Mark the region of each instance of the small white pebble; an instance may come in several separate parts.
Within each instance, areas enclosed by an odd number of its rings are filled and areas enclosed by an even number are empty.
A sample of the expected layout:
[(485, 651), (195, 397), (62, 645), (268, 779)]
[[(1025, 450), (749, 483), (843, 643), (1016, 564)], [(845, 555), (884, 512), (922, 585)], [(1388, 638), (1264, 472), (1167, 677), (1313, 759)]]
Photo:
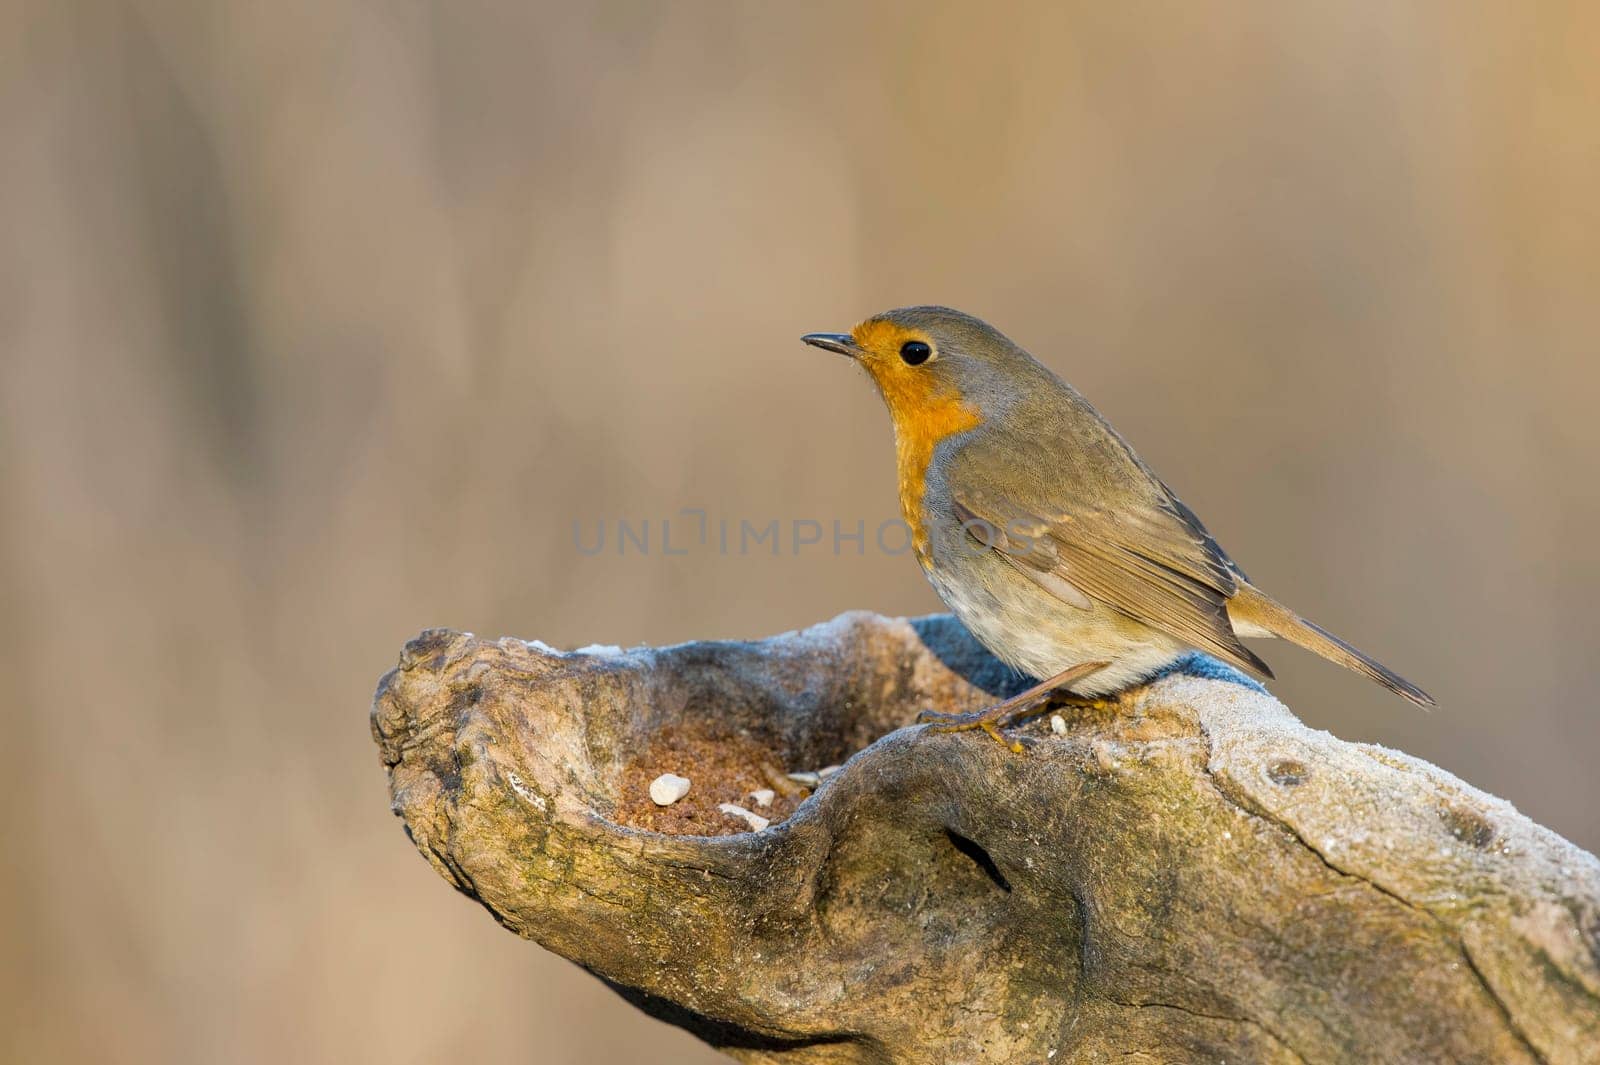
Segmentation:
[(815, 771), (819, 780), (825, 780), (839, 772), (842, 767), (838, 765), (831, 765)]
[(758, 807), (767, 807), (771, 805), (775, 797), (775, 791), (771, 789), (759, 789), (750, 793), (750, 797)]
[(786, 773), (788, 779), (805, 786), (813, 788), (817, 787), (820, 782), (820, 775), (814, 772), (804, 771)]
[(749, 826), (752, 831), (761, 831), (768, 827), (770, 823), (768, 819), (735, 804), (729, 803), (721, 803), (718, 808), (723, 813), (743, 819)]
[(649, 786), (650, 797), (657, 806), (668, 806), (683, 798), (690, 791), (690, 779), (670, 773), (666, 773), (657, 777)]
[(1062, 716), (1058, 714), (1053, 714), (1050, 719), (1050, 727), (1052, 732), (1056, 735), (1067, 735), (1067, 726)]

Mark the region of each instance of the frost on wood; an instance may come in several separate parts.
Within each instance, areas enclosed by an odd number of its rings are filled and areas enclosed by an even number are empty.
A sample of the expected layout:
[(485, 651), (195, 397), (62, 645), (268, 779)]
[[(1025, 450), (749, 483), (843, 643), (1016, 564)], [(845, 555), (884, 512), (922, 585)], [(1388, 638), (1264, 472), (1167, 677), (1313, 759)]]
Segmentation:
[[(379, 686), (372, 717), (397, 813), (433, 868), (507, 927), (588, 968), (635, 1004), (747, 1062), (836, 1063), (1070, 1062), (1122, 1060), (1264, 1062), (1592, 1062), (1600, 1059), (1600, 862), (1497, 800), (1414, 758), (1306, 729), (1277, 701), (1205, 660), (1130, 694), (1115, 714), (1064, 713), (1062, 730), (1041, 719), (1022, 732), (1028, 753), (1017, 757), (979, 733), (939, 734), (907, 725), (920, 709), (969, 710), (1008, 692), (1016, 682), (949, 617), (908, 620), (856, 614), (767, 640), (571, 655), (521, 641), (433, 630), (412, 641)], [(665, 809), (651, 802), (648, 783), (666, 771), (692, 779), (689, 795)], [(717, 809), (771, 790), (762, 832)]]

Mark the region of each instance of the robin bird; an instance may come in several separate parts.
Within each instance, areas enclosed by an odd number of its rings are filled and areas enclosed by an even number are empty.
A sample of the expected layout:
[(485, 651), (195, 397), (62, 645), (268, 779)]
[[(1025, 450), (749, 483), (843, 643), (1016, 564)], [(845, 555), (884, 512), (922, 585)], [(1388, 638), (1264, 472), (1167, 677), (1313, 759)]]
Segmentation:
[(979, 641), (1004, 662), (1042, 682), (992, 707), (967, 714), (923, 714), (943, 732), (978, 728), (1020, 753), (999, 731), (1027, 716), (1054, 693), (1072, 705), (1107, 708), (1109, 696), (1147, 680), (1195, 649), (1267, 679), (1273, 672), (1239, 637), (1280, 637), (1361, 674), (1419, 705), (1433, 705), (1432, 697), (1369, 656), (1289, 610), (1252, 585), (1197, 518), (1079, 393), (992, 326), (968, 314), (932, 306), (892, 310), (867, 319), (848, 333), (812, 333), (803, 342), (850, 357), (866, 370), (886, 403), (895, 432), (900, 503), (917, 560), (939, 596)]

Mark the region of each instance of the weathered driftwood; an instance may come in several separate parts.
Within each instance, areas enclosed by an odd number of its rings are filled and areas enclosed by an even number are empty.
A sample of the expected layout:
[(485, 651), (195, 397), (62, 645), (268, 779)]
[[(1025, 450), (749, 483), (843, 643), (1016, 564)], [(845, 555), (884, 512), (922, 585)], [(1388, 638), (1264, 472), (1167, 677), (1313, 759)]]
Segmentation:
[[(1128, 696), (1116, 713), (1068, 717), (1064, 736), (1042, 721), (1023, 731), (1029, 751), (1015, 756), (979, 733), (940, 734), (907, 725), (919, 709), (981, 706), (1014, 682), (949, 618), (901, 620), (854, 614), (767, 641), (564, 654), (522, 642), (433, 630), (410, 643), (378, 691), (372, 718), (398, 813), (428, 862), (510, 929), (588, 968), (636, 1004), (748, 1062), (1575, 1062), (1600, 1060), (1600, 862), (1496, 800), (1411, 757), (1307, 729), (1273, 698), (1203, 661)], [(766, 785), (778, 769), (812, 769), (850, 759), (791, 815), (763, 831), (713, 837), (663, 834), (619, 825), (650, 816), (638, 793), (655, 771), (683, 774), (704, 803)]]

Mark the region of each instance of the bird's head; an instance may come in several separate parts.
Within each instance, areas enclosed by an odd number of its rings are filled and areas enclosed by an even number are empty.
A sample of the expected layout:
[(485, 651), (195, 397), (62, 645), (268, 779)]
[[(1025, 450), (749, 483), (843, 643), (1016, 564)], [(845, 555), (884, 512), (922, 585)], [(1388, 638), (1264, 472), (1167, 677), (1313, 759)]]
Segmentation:
[(1025, 352), (997, 330), (976, 317), (944, 307), (924, 306), (889, 310), (860, 322), (850, 333), (812, 333), (801, 338), (805, 343), (847, 356), (860, 364), (873, 379), (898, 430), (930, 422), (978, 424), (1004, 411), (1042, 368)]

